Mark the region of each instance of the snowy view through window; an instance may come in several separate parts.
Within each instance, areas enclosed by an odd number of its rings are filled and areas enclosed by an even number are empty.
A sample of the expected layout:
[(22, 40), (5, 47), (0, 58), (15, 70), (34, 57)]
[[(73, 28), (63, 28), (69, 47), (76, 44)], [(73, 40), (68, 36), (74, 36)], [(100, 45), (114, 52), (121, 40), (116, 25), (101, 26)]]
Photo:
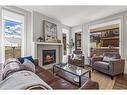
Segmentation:
[(21, 55), (21, 37), (22, 39), (21, 35), (22, 29), (22, 24), (18, 22), (7, 20), (5, 20), (5, 25), (4, 29), (5, 37), (5, 59), (8, 58), (12, 57), (13, 53), (12, 55), (13, 51), (12, 49), (14, 49), (11, 47), (15, 47), (15, 56), (18, 57)]

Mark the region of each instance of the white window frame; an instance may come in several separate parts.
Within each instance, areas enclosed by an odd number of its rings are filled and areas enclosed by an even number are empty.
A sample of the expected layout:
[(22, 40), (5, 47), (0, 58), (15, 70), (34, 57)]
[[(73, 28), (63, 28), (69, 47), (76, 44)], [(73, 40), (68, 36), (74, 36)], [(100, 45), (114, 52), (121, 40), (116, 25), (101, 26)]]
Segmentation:
[[(21, 23), (22, 23), (22, 34), (21, 32), (22, 36), (21, 34), (22, 38), (21, 49), (21, 56), (24, 56), (25, 53), (24, 50), (25, 52), (24, 47), (25, 47), (24, 43), (25, 39), (25, 35), (24, 31), (26, 30), (24, 30), (25, 20), (24, 22), (25, 18), (24, 15), (20, 14), (16, 12), (10, 11), (12, 10), (4, 9), (3, 7), (2, 12), (2, 44), (1, 42), (2, 46), (2, 50), (1, 48), (2, 52), (2, 64), (5, 60), (5, 52), (4, 39), (5, 39), (4, 32), (4, 28), (5, 26), (4, 25), (5, 21), (4, 23), (5, 19), (18, 22)], [(12, 14), (14, 15), (11, 15)]]

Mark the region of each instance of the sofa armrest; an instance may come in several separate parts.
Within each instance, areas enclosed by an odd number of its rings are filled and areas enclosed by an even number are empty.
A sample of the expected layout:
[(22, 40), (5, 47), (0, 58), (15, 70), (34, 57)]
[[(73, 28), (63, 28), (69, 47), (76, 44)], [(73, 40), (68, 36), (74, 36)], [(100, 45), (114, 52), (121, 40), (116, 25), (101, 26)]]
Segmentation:
[(99, 84), (97, 82), (90, 80), (89, 80), (85, 83), (84, 84), (82, 87), (80, 87), (81, 90), (86, 89), (92, 89), (90, 90), (95, 89), (99, 89)]
[(38, 59), (34, 59), (34, 65), (37, 66), (39, 65), (39, 60)]
[(110, 61), (109, 66), (110, 69), (112, 69), (112, 74), (114, 74), (114, 75), (118, 73), (123, 73), (124, 71), (125, 60), (123, 59), (118, 59)]
[(102, 56), (99, 56), (91, 58), (92, 65), (95, 61), (102, 61), (103, 59), (103, 57)]

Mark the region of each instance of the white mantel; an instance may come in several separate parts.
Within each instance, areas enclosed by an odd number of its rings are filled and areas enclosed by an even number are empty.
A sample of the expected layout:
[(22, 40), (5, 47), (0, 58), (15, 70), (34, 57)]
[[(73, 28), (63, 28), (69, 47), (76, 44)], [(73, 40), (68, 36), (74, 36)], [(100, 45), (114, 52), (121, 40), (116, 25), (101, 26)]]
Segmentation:
[(35, 42), (36, 45), (40, 45), (38, 44), (43, 45), (58, 45), (62, 46), (64, 44), (62, 43), (53, 43), (41, 42)]

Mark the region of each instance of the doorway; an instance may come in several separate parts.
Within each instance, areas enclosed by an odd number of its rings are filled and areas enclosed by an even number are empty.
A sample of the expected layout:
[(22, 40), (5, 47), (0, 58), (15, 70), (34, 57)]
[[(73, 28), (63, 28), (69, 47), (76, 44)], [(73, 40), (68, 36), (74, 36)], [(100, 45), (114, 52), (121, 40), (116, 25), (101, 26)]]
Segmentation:
[(62, 38), (63, 42), (63, 52), (64, 50), (63, 54), (64, 54), (63, 58), (63, 62), (68, 62), (68, 58), (69, 50), (68, 44), (69, 46), (69, 30), (65, 29), (62, 29), (62, 36), (63, 40)]

